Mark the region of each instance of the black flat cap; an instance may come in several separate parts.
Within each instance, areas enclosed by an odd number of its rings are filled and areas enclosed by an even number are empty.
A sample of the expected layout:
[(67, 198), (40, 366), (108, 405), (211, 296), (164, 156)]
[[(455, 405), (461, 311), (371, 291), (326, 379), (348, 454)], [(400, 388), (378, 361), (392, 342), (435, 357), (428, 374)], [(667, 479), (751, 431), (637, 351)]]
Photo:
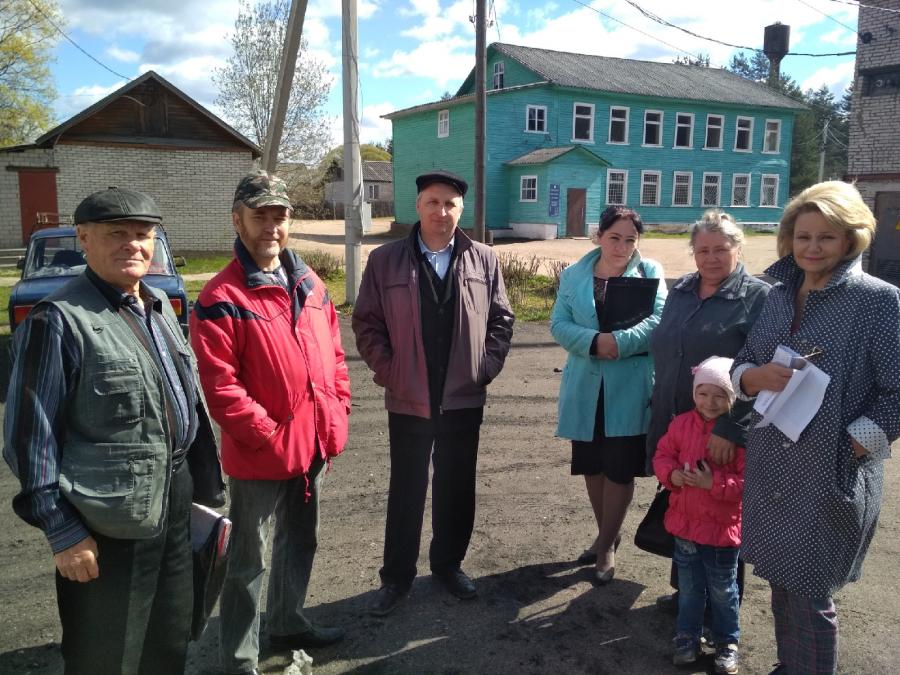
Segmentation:
[(145, 193), (114, 187), (96, 192), (90, 195), (79, 204), (74, 213), (74, 225), (90, 222), (106, 222), (122, 220), (132, 220), (158, 224), (162, 223), (162, 217), (154, 200)]
[(417, 192), (420, 192), (430, 185), (436, 183), (442, 183), (450, 186), (454, 188), (464, 197), (468, 188), (467, 182), (459, 176), (451, 172), (443, 170), (436, 170), (431, 172), (423, 173), (416, 178)]

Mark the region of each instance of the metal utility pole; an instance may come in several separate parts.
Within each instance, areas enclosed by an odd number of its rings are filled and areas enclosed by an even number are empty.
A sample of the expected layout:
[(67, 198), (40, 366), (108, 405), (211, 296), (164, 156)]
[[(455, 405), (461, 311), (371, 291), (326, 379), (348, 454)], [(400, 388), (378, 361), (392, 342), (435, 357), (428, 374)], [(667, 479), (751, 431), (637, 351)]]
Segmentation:
[(486, 233), (485, 228), (485, 170), (484, 157), (485, 153), (486, 83), (486, 29), (485, 0), (476, 0), (476, 13), (475, 17), (476, 35), (475, 99), (475, 129), (474, 186), (475, 198), (473, 236), (476, 241), (485, 242)]
[(307, 6), (307, 0), (292, 0), (291, 8), (283, 48), (278, 80), (266, 135), (266, 139), (262, 162), (263, 168), (269, 172), (275, 172), (277, 167), (280, 142), (282, 137), (283, 126), (289, 100), (301, 38), (303, 23)]
[(824, 179), (824, 170), (826, 150), (830, 120), (827, 117), (824, 122), (820, 152), (818, 175), (818, 182), (821, 183)]
[(342, 0), (342, 50), (343, 62), (342, 71), (344, 138), (343, 173), (345, 192), (345, 240), (346, 302), (353, 304), (356, 300), (361, 280), (362, 202), (362, 173), (359, 142), (358, 79), (357, 0)]

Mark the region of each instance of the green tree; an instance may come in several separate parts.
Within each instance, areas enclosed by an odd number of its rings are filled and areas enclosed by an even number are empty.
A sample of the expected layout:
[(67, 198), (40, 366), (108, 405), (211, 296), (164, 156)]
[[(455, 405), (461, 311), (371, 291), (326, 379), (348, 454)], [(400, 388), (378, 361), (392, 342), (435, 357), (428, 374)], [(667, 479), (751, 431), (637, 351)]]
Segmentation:
[(674, 59), (672, 63), (684, 65), (695, 66), (710, 67), (710, 58), (709, 54), (701, 52), (696, 56), (684, 55), (686, 56), (679, 56)]
[(743, 52), (739, 52), (733, 55), (727, 70), (728, 70), (744, 78), (758, 82), (764, 82), (768, 79), (769, 67), (769, 59), (761, 52), (753, 52), (749, 57)]
[[(282, 51), (291, 4), (289, 0), (261, 0), (251, 7), (249, 0), (240, 0), (239, 13), (230, 40), (234, 51), (225, 66), (213, 71), (213, 80), (219, 90), (216, 102), (236, 129), (264, 147), (279, 72)], [(295, 161), (313, 164), (322, 156), (331, 138), (329, 120), (323, 109), (332, 84), (332, 79), (324, 65), (309, 55), (305, 41), (301, 41), (300, 51), (291, 90), (283, 129), (279, 158), (284, 161)]]
[(0, 0), (0, 147), (32, 141), (40, 132), (46, 130), (52, 123), (51, 106), (55, 93), (49, 69), (56, 33), (49, 21), (60, 22), (59, 12), (54, 0)]

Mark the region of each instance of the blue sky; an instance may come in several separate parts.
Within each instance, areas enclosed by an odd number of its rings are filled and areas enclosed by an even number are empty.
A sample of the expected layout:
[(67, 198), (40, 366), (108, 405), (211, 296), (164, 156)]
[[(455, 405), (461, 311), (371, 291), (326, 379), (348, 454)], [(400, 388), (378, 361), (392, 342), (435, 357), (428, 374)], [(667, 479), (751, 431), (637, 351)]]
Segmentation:
[[(132, 4), (114, 0), (58, 0), (65, 19), (64, 29), (76, 43), (117, 75), (94, 62), (65, 40), (60, 38), (52, 71), (59, 96), (54, 110), (60, 122), (132, 79), (152, 68), (228, 122), (228, 112), (215, 106), (216, 91), (209, 74), (229, 56), (229, 37), (238, 9), (238, 0), (140, 0)], [(474, 0), (358, 0), (359, 25), (361, 141), (377, 142), (390, 136), (390, 123), (379, 118), (386, 112), (439, 99), (444, 91), (455, 92), (474, 64), (474, 28), (468, 18), (474, 13)], [(736, 50), (694, 37), (651, 21), (625, 0), (487, 0), (495, 19), (488, 31), (488, 40), (559, 50), (667, 62), (684, 53), (709, 53), (714, 66), (725, 66)], [(642, 8), (692, 32), (736, 44), (761, 47), (764, 26), (777, 21), (791, 26), (791, 51), (819, 53), (852, 51), (855, 47), (856, 8), (835, 0), (744, 0), (740, 3), (717, 0), (635, 0)], [(341, 139), (341, 0), (310, 0), (303, 31), (313, 57), (324, 63), (334, 79), (328, 106), (336, 145)], [(838, 97), (853, 77), (853, 56), (817, 58), (788, 56), (781, 67), (806, 89), (827, 85)]]

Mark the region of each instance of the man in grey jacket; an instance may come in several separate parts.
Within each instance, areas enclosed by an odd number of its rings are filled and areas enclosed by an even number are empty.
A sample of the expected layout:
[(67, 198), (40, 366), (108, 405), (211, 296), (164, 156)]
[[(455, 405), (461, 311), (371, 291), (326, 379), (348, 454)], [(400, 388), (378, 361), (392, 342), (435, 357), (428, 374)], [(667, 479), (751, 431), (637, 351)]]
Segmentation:
[(499, 374), (508, 352), (514, 323), (497, 258), (489, 247), (471, 240), (457, 228), (468, 184), (461, 177), (447, 171), (434, 171), (418, 176), (416, 208), (419, 220), (408, 237), (379, 247), (368, 258), (352, 320), (358, 351), (374, 373), (374, 382), (384, 387), (390, 438), (391, 467), (381, 588), (370, 611), (375, 617), (389, 614), (408, 591), (416, 574), (429, 467), (434, 458), (432, 537), (429, 556), (432, 573), (455, 597), (468, 600), (477, 596), (475, 585), (461, 569), (474, 524), (477, 451), (487, 385)]

